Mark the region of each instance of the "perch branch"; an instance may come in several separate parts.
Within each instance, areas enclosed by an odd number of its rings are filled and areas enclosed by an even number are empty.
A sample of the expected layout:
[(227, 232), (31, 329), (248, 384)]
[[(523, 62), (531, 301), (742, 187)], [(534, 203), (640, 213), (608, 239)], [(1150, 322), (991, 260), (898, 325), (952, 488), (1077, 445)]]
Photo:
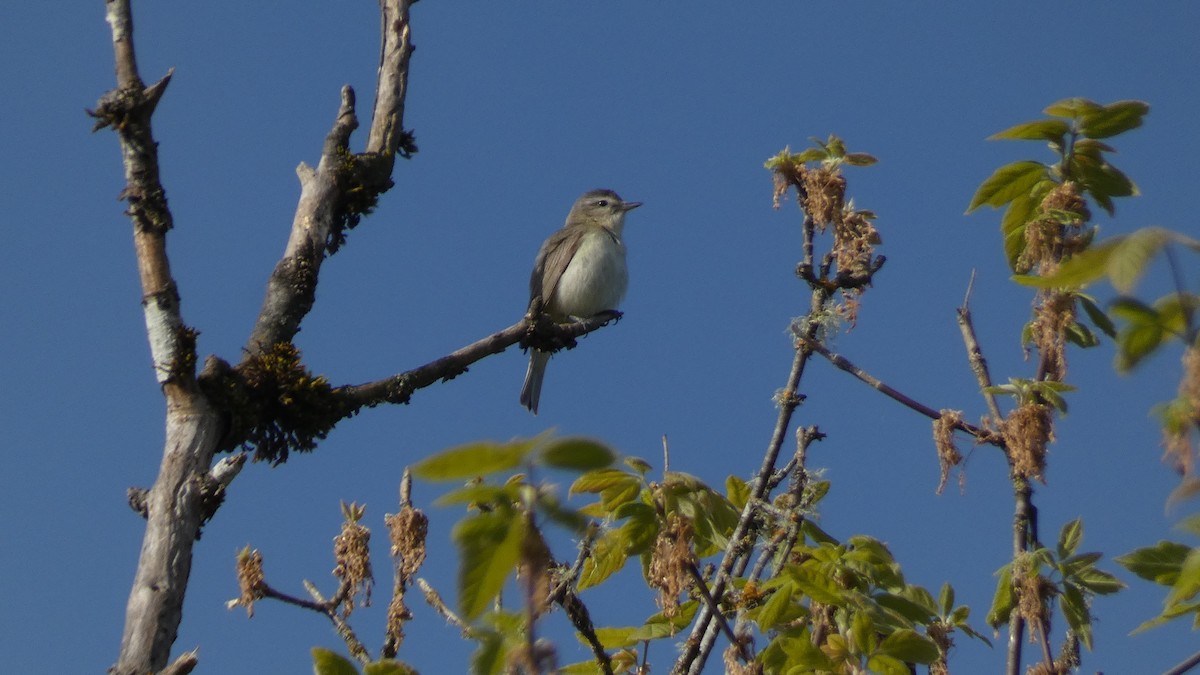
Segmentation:
[(528, 317), (511, 326), (424, 365), (387, 378), (364, 384), (341, 386), (334, 393), (343, 399), (349, 415), (364, 406), (373, 406), (385, 403), (407, 403), (415, 391), (439, 381), (447, 381), (467, 371), (468, 367), (483, 358), (503, 351), (514, 344), (527, 342), (532, 330), (545, 334), (538, 342), (543, 343), (546, 335), (566, 348), (573, 348), (575, 339), (606, 326), (616, 318), (613, 314), (603, 313), (590, 318), (561, 324), (538, 322), (532, 323)]

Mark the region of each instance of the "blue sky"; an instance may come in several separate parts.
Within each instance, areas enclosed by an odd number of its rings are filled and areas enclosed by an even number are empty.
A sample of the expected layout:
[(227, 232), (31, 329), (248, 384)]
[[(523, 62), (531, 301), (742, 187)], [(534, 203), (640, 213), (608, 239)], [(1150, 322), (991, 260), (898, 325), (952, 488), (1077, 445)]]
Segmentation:
[[(248, 543), (262, 550), (270, 583), (298, 594), (305, 577), (331, 588), (330, 542), (340, 522), (338, 500), (366, 502), (378, 545), (378, 600), (388, 595), (382, 515), (394, 510), (401, 469), (433, 451), (469, 441), (533, 435), (547, 428), (597, 437), (660, 466), (662, 434), (669, 436), (673, 467), (715, 484), (756, 469), (776, 416), (771, 396), (785, 381), (792, 354), (785, 327), (808, 306), (806, 289), (792, 276), (800, 241), (795, 205), (772, 211), (766, 157), (833, 132), (882, 161), (873, 168), (848, 170), (851, 196), (878, 214), (888, 262), (865, 299), (857, 329), (837, 339), (836, 351), (933, 408), (962, 408), (971, 420), (983, 412), (953, 318), (972, 270), (978, 274), (972, 306), (994, 377), (1029, 376), (1018, 341), (1031, 296), (1008, 281), (994, 213), (962, 214), (976, 186), (1003, 162), (1049, 155), (1035, 144), (984, 142), (988, 134), (1031, 118), (1058, 98), (1143, 99), (1153, 106), (1145, 127), (1117, 139), (1117, 162), (1143, 189), (1100, 223), (1106, 235), (1156, 223), (1198, 235), (1192, 216), (1200, 163), (1198, 6), (1190, 3), (748, 3), (469, 3), (425, 0), (413, 12), (414, 53), (406, 118), (421, 152), (395, 170), (396, 186), (323, 270), (317, 304), (297, 340), (310, 367), (340, 384), (363, 382), (415, 367), (520, 319), (534, 253), (582, 191), (603, 186), (645, 203), (626, 223), (632, 281), (623, 320), (551, 362), (538, 418), (517, 404), (526, 358), (514, 350), (478, 363), (467, 375), (418, 393), (409, 406), (370, 410), (338, 427), (318, 451), (277, 468), (249, 466), (199, 544), (177, 652), (199, 646), (204, 672), (308, 672), (310, 646), (342, 647), (322, 617), (263, 603), (252, 620), (223, 606), (236, 592), (232, 555)], [(7, 461), (0, 501), (0, 588), (6, 601), (0, 645), (11, 672), (98, 672), (114, 662), (143, 524), (125, 505), (125, 488), (152, 482), (161, 452), (163, 405), (150, 368), (128, 220), (116, 198), (123, 184), (118, 148), (112, 133), (92, 134), (84, 110), (113, 85), (111, 45), (102, 2), (8, 4), (0, 10), (0, 77), (6, 85), (0, 200), (10, 252), (0, 270), (0, 407)], [(367, 111), (379, 47), (375, 2), (139, 3), (135, 6), (139, 66), (148, 82), (177, 69), (153, 123), (176, 227), (168, 242), (187, 322), (201, 330), (200, 349), (236, 361), (260, 304), (265, 281), (284, 244), (298, 192), (295, 165), (315, 161), (347, 82)], [(837, 537), (868, 533), (888, 543), (913, 584), (953, 583), (981, 629), (994, 584), (992, 572), (1008, 561), (1012, 505), (1003, 460), (988, 447), (970, 453), (966, 492), (934, 496), (938, 472), (928, 422), (818, 361), (805, 376), (799, 420), (830, 435), (809, 457), (834, 482), (820, 524)], [(1108, 345), (1071, 356), (1069, 380), (1079, 387), (1052, 451), (1047, 486), (1037, 488), (1044, 541), (1077, 515), (1086, 518), (1085, 548), (1114, 556), (1177, 534), (1163, 502), (1176, 480), (1162, 464), (1150, 405), (1174, 395), (1178, 354), (1159, 356), (1129, 378), (1114, 375)], [(1181, 624), (1130, 638), (1126, 633), (1159, 610), (1162, 592), (1121, 572), (1132, 589), (1097, 602), (1096, 648), (1084, 668), (1115, 673), (1161, 671), (1195, 650), (1195, 637)], [(414, 597), (416, 615), (400, 656), (427, 672), (460, 672), (471, 647)], [(416, 496), (432, 516), (431, 557), (422, 574), (449, 596), (454, 582), (448, 530), (460, 512), (428, 506), (442, 487), (418, 484)], [(603, 594), (590, 600), (597, 623), (630, 624), (654, 612), (652, 600)], [(996, 672), (1004, 654), (960, 637), (954, 672)], [(386, 602), (354, 616), (362, 638), (377, 649)], [(673, 653), (659, 645), (655, 671), (666, 671)], [(561, 639), (564, 662), (587, 657)], [(1163, 289), (1161, 272), (1147, 280), (1147, 291)]]

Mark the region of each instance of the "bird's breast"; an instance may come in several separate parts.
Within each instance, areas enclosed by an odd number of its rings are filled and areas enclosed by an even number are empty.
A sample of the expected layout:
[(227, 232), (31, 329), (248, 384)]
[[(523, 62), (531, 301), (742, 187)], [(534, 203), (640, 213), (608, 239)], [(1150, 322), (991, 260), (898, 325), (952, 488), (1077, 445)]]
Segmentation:
[(589, 317), (605, 310), (616, 309), (625, 294), (628, 283), (625, 246), (606, 230), (599, 229), (585, 235), (559, 281), (550, 310), (554, 314), (565, 316)]

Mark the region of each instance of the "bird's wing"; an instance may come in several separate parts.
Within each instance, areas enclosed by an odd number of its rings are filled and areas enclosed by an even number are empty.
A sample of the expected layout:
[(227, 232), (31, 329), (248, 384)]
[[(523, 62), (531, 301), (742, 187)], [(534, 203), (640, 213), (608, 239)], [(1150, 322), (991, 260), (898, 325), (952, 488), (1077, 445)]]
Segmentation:
[(563, 228), (552, 234), (543, 245), (536, 259), (530, 283), (531, 300), (540, 295), (544, 308), (550, 305), (561, 276), (576, 253), (583, 239), (574, 228)]

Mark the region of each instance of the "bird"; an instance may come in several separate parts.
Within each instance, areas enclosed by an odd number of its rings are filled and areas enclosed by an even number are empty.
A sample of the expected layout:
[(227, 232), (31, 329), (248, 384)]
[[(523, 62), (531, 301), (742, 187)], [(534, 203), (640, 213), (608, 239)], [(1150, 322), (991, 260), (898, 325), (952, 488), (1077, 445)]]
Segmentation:
[[(602, 312), (615, 310), (626, 293), (628, 282), (625, 245), (622, 236), (626, 214), (643, 203), (623, 201), (616, 192), (608, 189), (587, 191), (575, 201), (562, 228), (548, 237), (537, 254), (530, 281), (530, 307), (538, 306), (557, 323), (573, 318), (587, 318)], [(521, 404), (537, 415), (543, 379), (551, 353), (533, 348), (520, 398)]]

